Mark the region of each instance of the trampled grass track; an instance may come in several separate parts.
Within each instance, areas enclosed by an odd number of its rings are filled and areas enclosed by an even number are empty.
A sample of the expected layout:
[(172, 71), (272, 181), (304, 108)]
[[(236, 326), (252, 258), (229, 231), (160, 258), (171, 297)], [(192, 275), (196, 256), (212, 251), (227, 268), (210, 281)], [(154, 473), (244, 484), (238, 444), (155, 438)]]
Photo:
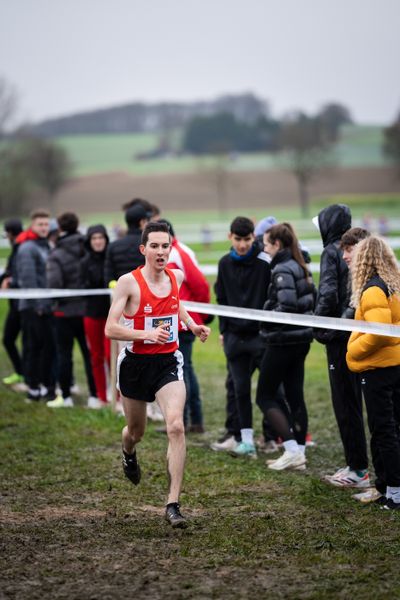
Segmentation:
[[(310, 428), (318, 445), (308, 452), (309, 466), (306, 473), (268, 473), (264, 454), (250, 463), (212, 452), (208, 447), (223, 424), (225, 363), (214, 322), (212, 336), (207, 345), (196, 344), (194, 360), (201, 384), (207, 432), (204, 436), (188, 436), (188, 457), (182, 504), (191, 521), (189, 530), (174, 532), (163, 522), (162, 513), (166, 487), (165, 460), (166, 438), (151, 424), (138, 452), (143, 470), (142, 483), (135, 489), (122, 475), (119, 456), (122, 419), (107, 412), (101, 413), (80, 408), (52, 412), (44, 406), (25, 405), (21, 397), (3, 388), (0, 395), (1, 553), (0, 589), (4, 598), (42, 598), (117, 599), (127, 597), (164, 599), (215, 598), (237, 599), (250, 598), (353, 598), (357, 599), (396, 598), (400, 593), (398, 559), (400, 552), (400, 515), (356, 504), (349, 491), (333, 489), (320, 482), (321, 475), (344, 464), (329, 398), (324, 349), (315, 343), (307, 359), (305, 388), (310, 418)], [(84, 390), (81, 364), (78, 359), (76, 370), (78, 382)], [(10, 371), (2, 351), (1, 377)], [(255, 428), (260, 429), (260, 412), (255, 408)], [(4, 313), (6, 305), (1, 302), (0, 311)]]

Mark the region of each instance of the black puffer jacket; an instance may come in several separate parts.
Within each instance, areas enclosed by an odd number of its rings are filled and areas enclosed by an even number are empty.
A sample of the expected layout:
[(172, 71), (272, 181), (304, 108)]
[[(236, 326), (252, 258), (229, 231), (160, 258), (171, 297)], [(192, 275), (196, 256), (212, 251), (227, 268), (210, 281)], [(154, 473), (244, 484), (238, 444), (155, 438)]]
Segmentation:
[[(292, 256), (290, 249), (282, 249), (274, 256), (271, 265), (271, 282), (268, 289), (268, 298), (263, 310), (311, 315), (314, 309), (315, 289), (310, 273), (306, 278), (304, 270)], [(261, 325), (261, 335), (268, 345), (279, 345), (309, 343), (313, 340), (313, 328), (264, 322)]]
[(140, 229), (136, 228), (130, 228), (126, 236), (121, 239), (116, 240), (109, 245), (107, 250), (105, 262), (105, 283), (108, 287), (109, 282), (117, 279), (124, 274), (129, 272), (144, 264), (145, 262), (144, 256), (140, 253), (139, 248), (141, 241), (141, 237), (142, 233)]
[[(348, 268), (343, 259), (340, 244), (341, 237), (351, 226), (351, 211), (346, 205), (334, 204), (322, 210), (318, 215), (319, 227), (324, 248), (320, 261), (320, 279), (315, 310), (315, 314), (320, 316), (339, 317), (346, 314), (349, 299), (348, 288)], [(336, 340), (346, 340), (349, 336), (348, 332), (344, 332), (332, 330), (315, 329), (314, 336), (320, 342), (325, 344)]]
[[(60, 236), (57, 241), (56, 246), (49, 255), (47, 262), (47, 288), (70, 289), (80, 289), (79, 276), (80, 262), (85, 253), (83, 236), (78, 232), (70, 234), (65, 234)], [(53, 306), (53, 311), (60, 316), (73, 317), (84, 316), (86, 309), (86, 301), (85, 297), (75, 297), (73, 298), (64, 298), (56, 299)]]
[[(95, 289), (107, 287), (104, 281), (104, 267), (107, 245), (103, 252), (95, 252), (90, 245), (91, 236), (97, 233), (101, 233), (105, 238), (108, 246), (109, 240), (106, 229), (103, 225), (96, 225), (88, 228), (84, 245), (88, 253), (80, 260), (80, 287), (87, 289)], [(86, 316), (93, 318), (103, 318), (107, 317), (110, 305), (110, 298), (108, 294), (103, 296), (91, 296), (87, 297), (86, 306)]]

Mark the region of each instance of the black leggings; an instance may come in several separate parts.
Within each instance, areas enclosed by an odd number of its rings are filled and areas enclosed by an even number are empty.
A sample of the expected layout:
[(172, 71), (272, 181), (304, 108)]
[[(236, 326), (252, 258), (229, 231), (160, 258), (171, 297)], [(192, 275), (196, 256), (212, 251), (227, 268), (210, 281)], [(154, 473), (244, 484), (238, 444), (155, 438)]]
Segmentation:
[[(257, 403), (278, 435), (285, 441), (295, 439), (300, 445), (304, 445), (308, 426), (308, 418), (306, 406), (304, 400), (304, 363), (310, 348), (310, 343), (267, 346), (261, 365), (257, 393)], [(291, 414), (291, 423), (288, 419), (287, 413), (281, 403), (277, 402), (277, 396), (278, 387), (283, 384), (287, 401)]]
[(347, 341), (338, 341), (327, 344), (326, 349), (327, 353), (332, 402), (345, 454), (346, 464), (353, 470), (362, 470), (368, 468), (367, 444), (364, 427), (362, 395), (359, 374), (349, 371), (346, 363)]
[(17, 346), (16, 341), (21, 330), (21, 322), (20, 313), (13, 300), (12, 302), (11, 300), (9, 309), (4, 326), (3, 335), (3, 344), (13, 365), (14, 371), (21, 376), (23, 374), (21, 357)]
[(86, 341), (84, 330), (82, 317), (56, 317), (56, 333), (59, 356), (59, 375), (58, 379), (62, 392), (64, 398), (70, 396), (70, 389), (72, 384), (73, 372), (73, 350), (74, 340), (77, 340), (80, 348), (83, 360), (89, 392), (91, 396), (97, 396), (96, 389), (91, 367), (90, 356)]
[(376, 475), (376, 487), (381, 493), (386, 494), (386, 486), (400, 487), (400, 434), (399, 430), (400, 416), (400, 365), (395, 367), (379, 368), (361, 373), (361, 384), (367, 409), (368, 423), (371, 435), (371, 449), (372, 459)]

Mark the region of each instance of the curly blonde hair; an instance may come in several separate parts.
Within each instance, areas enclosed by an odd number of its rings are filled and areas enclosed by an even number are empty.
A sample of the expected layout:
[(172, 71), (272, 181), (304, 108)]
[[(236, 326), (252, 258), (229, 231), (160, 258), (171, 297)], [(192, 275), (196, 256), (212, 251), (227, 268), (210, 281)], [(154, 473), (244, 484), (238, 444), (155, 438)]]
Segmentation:
[(370, 236), (358, 243), (355, 250), (355, 254), (353, 259), (352, 276), (352, 293), (351, 304), (354, 308), (358, 306), (365, 286), (373, 276), (378, 275), (388, 287), (389, 295), (400, 294), (400, 271), (397, 264), (397, 260), (391, 247), (381, 238), (377, 236)]

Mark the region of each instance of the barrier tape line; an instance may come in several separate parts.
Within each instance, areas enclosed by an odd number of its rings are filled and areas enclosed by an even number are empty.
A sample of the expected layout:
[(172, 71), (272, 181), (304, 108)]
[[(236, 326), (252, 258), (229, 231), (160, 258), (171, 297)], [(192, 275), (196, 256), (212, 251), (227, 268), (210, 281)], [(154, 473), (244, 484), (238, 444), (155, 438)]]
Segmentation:
[[(301, 315), (289, 313), (249, 309), (220, 305), (183, 301), (184, 306), (190, 311), (224, 317), (236, 318), (266, 322), (295, 325), (344, 331), (355, 331), (391, 337), (400, 337), (400, 326), (337, 318), (312, 315)], [(92, 296), (111, 295), (113, 291), (104, 287), (103, 289), (80, 290), (44, 289), (12, 289), (0, 291), (0, 299), (31, 299)]]

